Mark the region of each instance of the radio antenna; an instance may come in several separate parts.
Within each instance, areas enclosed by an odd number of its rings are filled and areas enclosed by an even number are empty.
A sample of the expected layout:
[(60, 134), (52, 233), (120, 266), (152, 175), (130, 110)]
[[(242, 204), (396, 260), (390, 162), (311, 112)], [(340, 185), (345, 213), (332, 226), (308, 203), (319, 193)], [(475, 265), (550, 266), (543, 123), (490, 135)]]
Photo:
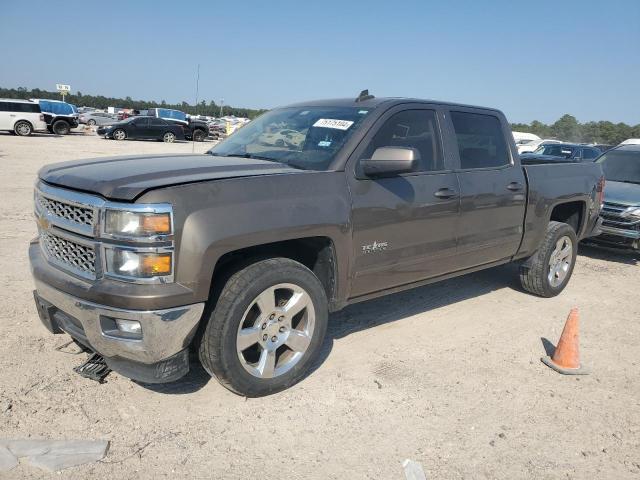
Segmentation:
[[(197, 64), (196, 81), (195, 105), (195, 111), (197, 115), (198, 113), (199, 90), (200, 65), (201, 64)], [(193, 134), (192, 135), (192, 153), (194, 153), (195, 149), (195, 140)]]

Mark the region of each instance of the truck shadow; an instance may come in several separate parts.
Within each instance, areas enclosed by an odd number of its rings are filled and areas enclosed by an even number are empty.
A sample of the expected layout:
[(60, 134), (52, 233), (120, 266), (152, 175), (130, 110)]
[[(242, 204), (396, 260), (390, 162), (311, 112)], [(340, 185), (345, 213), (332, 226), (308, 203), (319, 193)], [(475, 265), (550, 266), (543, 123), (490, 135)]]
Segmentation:
[(602, 260), (626, 264), (629, 265), (638, 265), (640, 262), (640, 252), (631, 250), (623, 250), (582, 243), (579, 248), (579, 254), (593, 259)]
[[(480, 296), (504, 288), (510, 288), (522, 292), (519, 282), (517, 265), (508, 264), (471, 274), (352, 305), (339, 312), (330, 315), (327, 333), (319, 358), (312, 366), (309, 375), (316, 371), (330, 355), (335, 340), (345, 337), (354, 333), (397, 321), (419, 313), (427, 313), (442, 307)], [(149, 390), (160, 393), (176, 395), (187, 394), (200, 390), (212, 379), (198, 362), (194, 354), (190, 363), (190, 372), (179, 381), (166, 384), (138, 384)]]

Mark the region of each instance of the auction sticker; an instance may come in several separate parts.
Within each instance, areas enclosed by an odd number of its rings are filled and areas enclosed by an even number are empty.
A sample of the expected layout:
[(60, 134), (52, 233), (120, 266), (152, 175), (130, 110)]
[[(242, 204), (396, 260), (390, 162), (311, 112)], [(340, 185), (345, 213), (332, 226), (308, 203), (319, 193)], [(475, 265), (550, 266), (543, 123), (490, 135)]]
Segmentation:
[(341, 130), (347, 130), (352, 126), (354, 122), (352, 121), (333, 119), (318, 119), (313, 125), (314, 127), (329, 128)]

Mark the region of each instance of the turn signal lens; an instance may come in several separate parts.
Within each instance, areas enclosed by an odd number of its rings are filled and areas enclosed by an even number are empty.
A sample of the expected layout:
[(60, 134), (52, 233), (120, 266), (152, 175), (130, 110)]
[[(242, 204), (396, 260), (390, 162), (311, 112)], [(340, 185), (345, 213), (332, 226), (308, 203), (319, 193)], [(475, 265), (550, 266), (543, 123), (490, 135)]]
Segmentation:
[(146, 233), (167, 234), (171, 233), (170, 218), (168, 213), (166, 214), (160, 214), (146, 215), (142, 217), (142, 231)]
[(107, 272), (121, 277), (125, 277), (133, 279), (143, 279), (171, 275), (172, 271), (172, 254), (168, 252), (157, 253), (153, 252), (138, 252), (129, 250), (114, 248), (105, 249)]

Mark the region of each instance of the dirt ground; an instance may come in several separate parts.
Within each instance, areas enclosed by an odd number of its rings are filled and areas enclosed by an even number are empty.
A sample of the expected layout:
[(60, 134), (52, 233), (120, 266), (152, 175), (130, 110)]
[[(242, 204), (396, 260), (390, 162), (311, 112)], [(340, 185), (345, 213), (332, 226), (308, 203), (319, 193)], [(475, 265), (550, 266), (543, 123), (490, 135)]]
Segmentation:
[[(40, 325), (33, 303), (26, 246), (37, 230), (32, 214), (32, 189), (38, 169), (44, 164), (77, 158), (136, 153), (204, 152), (210, 144), (105, 141), (95, 136), (73, 135), (65, 137), (37, 136), (22, 138), (0, 132), (0, 303), (0, 438), (105, 439), (111, 442), (110, 454), (101, 462), (50, 474), (23, 464), (0, 478), (225, 479), (267, 478), (318, 479), (402, 479), (401, 461), (408, 458), (421, 462), (429, 479), (566, 479), (640, 479), (640, 308), (638, 256), (618, 254), (582, 247), (572, 280), (562, 296), (542, 300), (520, 291), (514, 266), (506, 266), (357, 305), (332, 316), (324, 355), (311, 376), (287, 391), (262, 399), (246, 399), (232, 394), (194, 365), (188, 377), (175, 384), (153, 387), (141, 385), (112, 373), (102, 385), (80, 377), (71, 370), (86, 358), (55, 351), (68, 337), (51, 335)], [(581, 308), (581, 360), (593, 370), (590, 376), (574, 377), (558, 375), (539, 362), (545, 351), (545, 339), (555, 344), (572, 306)]]

